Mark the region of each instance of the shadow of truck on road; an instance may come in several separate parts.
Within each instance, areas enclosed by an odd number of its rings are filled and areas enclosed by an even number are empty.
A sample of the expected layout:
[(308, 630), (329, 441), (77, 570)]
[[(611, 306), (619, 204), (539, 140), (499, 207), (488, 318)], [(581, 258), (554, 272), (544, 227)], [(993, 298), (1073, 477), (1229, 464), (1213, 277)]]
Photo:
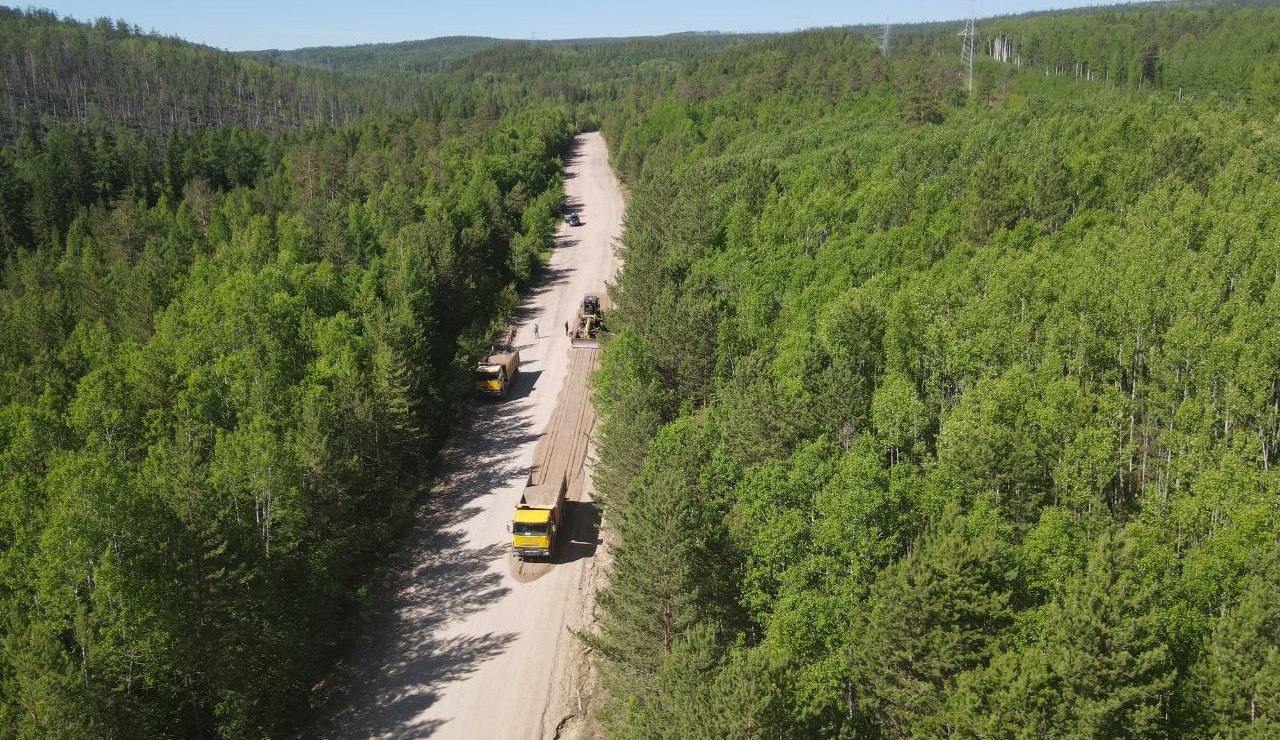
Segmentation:
[(553, 553), (552, 562), (556, 564), (565, 564), (584, 559), (593, 557), (600, 543), (600, 527), (601, 519), (599, 511), (593, 501), (567, 501), (565, 513), (565, 529), (568, 534), (563, 540), (557, 552)]

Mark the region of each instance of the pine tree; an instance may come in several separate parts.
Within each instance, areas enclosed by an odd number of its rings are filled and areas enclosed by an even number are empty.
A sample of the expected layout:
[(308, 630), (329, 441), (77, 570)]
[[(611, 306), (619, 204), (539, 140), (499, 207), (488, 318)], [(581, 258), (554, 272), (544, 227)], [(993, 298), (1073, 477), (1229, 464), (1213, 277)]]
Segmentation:
[(854, 648), (851, 669), (860, 707), (887, 738), (911, 737), (915, 723), (933, 713), (945, 688), (958, 674), (988, 661), (995, 642), (1011, 622), (1008, 550), (1002, 527), (990, 509), (983, 508), (965, 517), (952, 506), (938, 525), (930, 530), (916, 548), (902, 560), (884, 570), (873, 588), (862, 634)]
[(1273, 564), (1267, 573), (1256, 574), (1247, 580), (1240, 601), (1221, 618), (1209, 638), (1205, 654), (1194, 670), (1196, 691), (1207, 718), (1208, 731), (1215, 737), (1237, 739), (1273, 738), (1280, 734), (1280, 602), (1276, 599), (1280, 590), (1280, 557), (1273, 557)]
[(1154, 585), (1140, 583), (1134, 578), (1133, 544), (1121, 535), (1103, 534), (1084, 573), (1073, 582), (1064, 599), (1051, 605), (1044, 623), (1048, 627), (1041, 643), (1000, 653), (986, 669), (977, 670), (958, 681), (938, 716), (928, 723), (942, 736), (961, 738), (1061, 737), (1082, 740), (1094, 738), (1155, 738), (1169, 736), (1167, 703), (1175, 675), (1169, 651), (1160, 632), (1160, 613), (1153, 607)]
[(1134, 544), (1122, 535), (1103, 534), (1081, 579), (1050, 615), (1051, 635), (1045, 648), (1051, 671), (1062, 687), (1061, 726), (1072, 727), (1077, 737), (1143, 738), (1164, 736), (1167, 699), (1174, 677), (1170, 652), (1161, 632), (1160, 614), (1155, 607), (1156, 584), (1138, 582), (1135, 572)]
[(741, 738), (748, 740), (794, 737), (797, 733), (793, 710), (786, 705), (791, 676), (781, 658), (764, 648), (757, 648), (741, 654), (733, 655), (722, 667), (710, 684), (706, 738)]
[(599, 633), (588, 640), (611, 661), (631, 672), (652, 675), (671, 653), (675, 642), (695, 621), (694, 545), (689, 495), (683, 481), (676, 475), (664, 472), (640, 482), (629, 494), (627, 506), (619, 511), (615, 522), (620, 542), (613, 550), (614, 561), (609, 586), (599, 596), (601, 612)]
[(684, 688), (680, 677), (691, 662), (710, 665), (714, 659), (710, 645), (696, 639), (692, 645), (682, 643), (697, 622), (697, 567), (698, 553), (692, 495), (676, 466), (661, 467), (650, 464), (625, 497), (625, 503), (615, 500), (610, 510), (620, 541), (613, 549), (613, 564), (608, 587), (598, 595), (597, 631), (583, 639), (605, 658), (604, 679), (609, 698), (601, 717), (612, 732), (622, 737), (680, 737), (680, 733), (654, 735), (654, 728), (665, 727), (675, 731), (691, 719), (670, 706), (674, 702), (699, 706), (703, 701)]
[(780, 657), (761, 649), (727, 653), (718, 643), (717, 631), (709, 625), (700, 624), (691, 628), (675, 642), (671, 654), (659, 669), (651, 688), (633, 695), (615, 720), (609, 736), (621, 739), (717, 740), (722, 737), (749, 740), (795, 736), (795, 724), (785, 704), (787, 673)]

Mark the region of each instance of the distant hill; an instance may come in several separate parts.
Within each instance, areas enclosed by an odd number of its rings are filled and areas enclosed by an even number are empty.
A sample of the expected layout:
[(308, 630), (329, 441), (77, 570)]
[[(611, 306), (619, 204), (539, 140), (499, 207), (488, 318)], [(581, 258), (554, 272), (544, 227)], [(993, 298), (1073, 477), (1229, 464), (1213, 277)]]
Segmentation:
[(242, 56), (333, 71), (349, 72), (396, 71), (411, 73), (435, 72), (443, 62), (459, 59), (508, 42), (496, 38), (461, 36), (455, 36), (393, 43), (382, 43), (340, 47), (330, 46), (305, 48), (285, 51), (275, 50), (244, 52)]
[(353, 120), (367, 110), (383, 106), (382, 89), (357, 86), (334, 74), (292, 66), (287, 68), (261, 59), (247, 58), (175, 38), (143, 33), (137, 26), (104, 18), (87, 24), (44, 10), (22, 10), (0, 7), (0, 49), (6, 51), (0, 73), (0, 140), (11, 140), (22, 127), (69, 122), (146, 132), (157, 132), (237, 125), (276, 130), (295, 130), (322, 123), (332, 124)]
[(453, 37), (388, 44), (232, 53), (170, 37), (144, 33), (139, 26), (104, 18), (84, 23), (46, 10), (0, 7), (0, 47), (6, 54), (0, 73), (0, 142), (13, 141), (24, 128), (46, 129), (61, 122), (152, 135), (240, 125), (268, 131), (297, 131), (321, 125), (344, 125), (372, 113), (390, 114), (408, 110), (432, 122), (499, 115), (523, 107), (531, 97), (573, 104), (588, 100), (610, 100), (638, 80), (651, 82), (668, 77), (678, 64), (749, 43), (760, 36), (692, 33), (658, 37), (529, 42), (477, 37)]
[[(485, 37), (457, 36), (391, 43), (368, 44), (342, 47), (312, 47), (293, 50), (270, 50), (242, 52), (241, 56), (284, 65), (293, 65), (346, 73), (439, 73), (458, 69), (485, 52), (506, 47), (530, 47), (547, 51), (567, 50), (580, 51), (588, 50), (615, 58), (624, 55), (630, 57), (637, 51), (645, 57), (702, 54), (768, 37), (773, 34), (730, 34), (714, 32), (690, 32), (648, 37), (609, 37), (551, 40), (510, 40)], [(487, 59), (503, 58), (503, 53)]]
[(287, 69), (340, 76), (354, 87), (376, 90), (430, 123), (469, 119), (489, 120), (527, 107), (531, 100), (573, 106), (577, 115), (596, 116), (623, 95), (657, 96), (667, 89), (683, 66), (702, 62), (730, 49), (746, 52), (761, 40), (781, 36), (761, 34), (680, 33), (663, 36), (530, 41), (469, 37), (454, 37), (388, 44), (243, 53), (246, 59)]

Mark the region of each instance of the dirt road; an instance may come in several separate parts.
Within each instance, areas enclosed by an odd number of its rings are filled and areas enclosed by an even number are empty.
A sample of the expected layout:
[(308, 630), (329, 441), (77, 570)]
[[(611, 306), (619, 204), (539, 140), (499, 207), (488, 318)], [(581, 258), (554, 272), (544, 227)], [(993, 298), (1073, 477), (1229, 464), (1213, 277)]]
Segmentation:
[[(624, 205), (618, 183), (608, 165), (605, 143), (597, 133), (579, 136), (567, 165), (566, 188), (570, 208), (580, 211), (582, 226), (562, 227), (546, 278), (519, 309), (517, 339), (522, 359), (521, 376), (509, 401), (478, 405), (446, 454), (441, 478), (422, 507), (394, 576), (392, 601), (357, 657), (351, 695), (334, 717), (329, 735), (340, 738), (549, 738), (576, 707), (584, 669), (578, 642), (567, 631), (588, 624), (600, 556), (596, 512), (590, 501), (589, 476), (579, 476), (568, 510), (570, 541), (561, 545), (554, 563), (521, 563), (510, 556), (507, 525), (534, 457), (535, 443), (555, 416), (589, 428), (595, 417), (579, 403), (596, 351), (576, 350), (573, 364), (564, 325), (572, 321), (584, 293), (600, 292), (617, 271), (612, 244), (620, 233)], [(562, 388), (573, 411), (555, 414)]]

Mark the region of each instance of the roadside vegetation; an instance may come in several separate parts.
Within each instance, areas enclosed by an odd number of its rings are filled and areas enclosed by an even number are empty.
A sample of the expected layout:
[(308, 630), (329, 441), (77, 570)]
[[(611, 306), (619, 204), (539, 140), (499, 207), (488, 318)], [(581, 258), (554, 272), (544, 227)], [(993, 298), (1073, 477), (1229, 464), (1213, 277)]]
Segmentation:
[[(616, 160), (632, 187), (615, 315), (595, 395), (605, 420), (598, 479), (618, 540), (595, 645), (608, 664), (605, 720), (611, 737), (1082, 737), (1273, 737), (1280, 727), (1280, 484), (1275, 467), (1280, 447), (1280, 156), (1273, 66), (1247, 54), (1222, 58), (1218, 41), (1228, 34), (1261, 55), (1274, 43), (1235, 30), (1276, 25), (1275, 9), (1177, 11), (1162, 7), (1004, 20), (994, 27), (1039, 50), (1023, 67), (980, 58), (974, 97), (966, 95), (947, 39), (921, 32), (888, 57), (836, 30), (783, 37), (685, 69), (669, 96), (606, 121)], [(1048, 59), (1092, 57), (1112, 72), (1092, 80)], [(1126, 43), (1132, 29), (1152, 31), (1138, 48)]]

